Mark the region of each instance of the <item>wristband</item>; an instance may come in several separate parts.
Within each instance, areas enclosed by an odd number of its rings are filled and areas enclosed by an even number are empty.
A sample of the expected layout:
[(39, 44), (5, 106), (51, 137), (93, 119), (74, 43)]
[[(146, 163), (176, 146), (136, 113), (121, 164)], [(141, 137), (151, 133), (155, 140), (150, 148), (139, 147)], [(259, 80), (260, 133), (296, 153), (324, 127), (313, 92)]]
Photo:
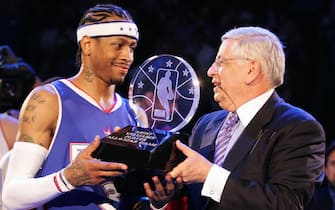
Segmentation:
[(58, 172), (53, 175), (53, 180), (57, 190), (60, 193), (64, 193), (72, 190), (76, 188), (71, 184), (69, 183), (64, 174), (64, 169), (62, 169), (62, 170)]
[(68, 190), (69, 191), (75, 189), (75, 188), (67, 179), (64, 174), (64, 170), (66, 169), (62, 169), (59, 173), (59, 176), (62, 182)]
[(53, 177), (53, 180), (58, 192), (61, 193), (63, 193), (62, 189), (61, 189), (57, 179), (57, 175), (56, 173)]

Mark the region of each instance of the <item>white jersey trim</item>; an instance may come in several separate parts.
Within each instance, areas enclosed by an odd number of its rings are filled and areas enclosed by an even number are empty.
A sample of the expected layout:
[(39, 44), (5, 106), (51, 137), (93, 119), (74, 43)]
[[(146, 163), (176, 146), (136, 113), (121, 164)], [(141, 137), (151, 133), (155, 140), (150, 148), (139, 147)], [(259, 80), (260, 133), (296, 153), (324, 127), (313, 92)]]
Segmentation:
[(47, 85), (50, 86), (53, 90), (54, 88), (55, 93), (56, 93), (58, 101), (58, 109), (59, 109), (55, 131), (49, 146), (47, 156), (48, 156), (52, 148), (58, 133), (59, 128), (62, 120), (62, 104), (59, 93), (55, 87), (53, 85), (49, 84)]
[[(93, 98), (83, 91), (77, 87), (69, 81), (66, 79), (61, 79), (60, 81), (62, 82), (76, 93), (90, 103), (101, 110), (101, 111), (105, 111)], [(112, 110), (109, 112), (112, 112), (116, 110), (121, 107), (122, 103), (122, 99), (120, 95), (119, 94), (115, 92), (116, 99), (116, 103)]]

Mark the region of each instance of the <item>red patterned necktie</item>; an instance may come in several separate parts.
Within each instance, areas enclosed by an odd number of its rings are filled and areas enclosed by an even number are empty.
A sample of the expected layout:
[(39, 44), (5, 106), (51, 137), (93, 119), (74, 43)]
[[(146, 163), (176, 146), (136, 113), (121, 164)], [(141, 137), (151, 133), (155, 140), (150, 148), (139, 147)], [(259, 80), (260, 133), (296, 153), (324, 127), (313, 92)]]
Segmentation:
[(238, 120), (238, 116), (236, 112), (232, 112), (225, 121), (218, 134), (216, 144), (215, 146), (214, 163), (221, 166), (222, 165), (224, 161), (224, 157), (226, 152), (229, 141), (230, 140), (232, 136), (232, 132), (234, 127), (237, 123), (239, 119)]

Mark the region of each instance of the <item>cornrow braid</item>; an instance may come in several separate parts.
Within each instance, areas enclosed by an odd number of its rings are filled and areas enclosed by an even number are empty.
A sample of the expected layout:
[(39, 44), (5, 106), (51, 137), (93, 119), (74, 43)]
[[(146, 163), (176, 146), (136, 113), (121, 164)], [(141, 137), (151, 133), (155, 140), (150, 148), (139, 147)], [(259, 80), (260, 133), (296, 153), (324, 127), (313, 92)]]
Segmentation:
[(79, 23), (79, 26), (92, 23), (100, 22), (104, 22), (104, 20), (108, 17), (116, 16), (127, 20), (132, 20), (132, 18), (130, 14), (124, 9), (118, 6), (111, 4), (97, 4), (97, 5), (87, 10), (85, 14), (83, 16)]

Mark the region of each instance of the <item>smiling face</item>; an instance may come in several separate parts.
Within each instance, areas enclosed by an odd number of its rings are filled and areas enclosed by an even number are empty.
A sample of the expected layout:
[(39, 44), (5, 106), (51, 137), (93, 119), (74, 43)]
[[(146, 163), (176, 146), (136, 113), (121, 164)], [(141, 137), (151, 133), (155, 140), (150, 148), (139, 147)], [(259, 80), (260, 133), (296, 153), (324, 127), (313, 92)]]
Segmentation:
[[(133, 38), (126, 36), (115, 36), (111, 36), (95, 37), (84, 36), (80, 42), (81, 47), (82, 51), (82, 67), (88, 79), (91, 75), (109, 85), (117, 85), (122, 84), (134, 59), (134, 50), (137, 45), (137, 40)], [(106, 21), (109, 21), (126, 20), (116, 16), (112, 16), (106, 19)]]
[(110, 36), (112, 37), (94, 38), (90, 38), (91, 48), (91, 53), (87, 60), (87, 62), (95, 76), (100, 79), (109, 84), (122, 84), (134, 59), (134, 50), (137, 44), (136, 40), (128, 37), (122, 36)]

